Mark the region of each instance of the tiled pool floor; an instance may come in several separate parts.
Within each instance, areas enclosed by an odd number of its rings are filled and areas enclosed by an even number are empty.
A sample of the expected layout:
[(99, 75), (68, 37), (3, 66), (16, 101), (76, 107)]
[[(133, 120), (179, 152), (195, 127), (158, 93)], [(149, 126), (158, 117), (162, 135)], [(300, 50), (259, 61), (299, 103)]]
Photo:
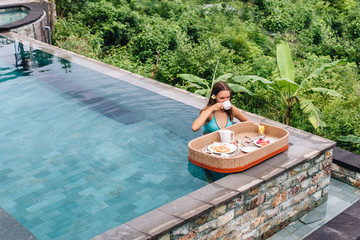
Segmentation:
[(340, 213), (350, 206), (355, 202), (360, 199), (360, 189), (358, 189), (335, 179), (331, 178), (328, 199), (326, 202), (319, 206), (297, 220), (290, 224), (285, 228), (267, 239), (274, 240), (278, 240), (289, 239), (294, 240), (299, 239), (303, 239), (310, 234)]

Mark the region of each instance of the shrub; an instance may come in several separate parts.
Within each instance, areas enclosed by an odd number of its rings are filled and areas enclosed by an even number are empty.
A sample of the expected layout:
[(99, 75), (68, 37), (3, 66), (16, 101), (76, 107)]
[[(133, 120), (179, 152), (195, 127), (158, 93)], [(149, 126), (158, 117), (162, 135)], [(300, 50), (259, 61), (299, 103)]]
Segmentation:
[(88, 28), (87, 28), (82, 24), (73, 19), (70, 15), (68, 19), (63, 18), (58, 20), (55, 27), (55, 31), (53, 35), (54, 40), (56, 45), (67, 50), (75, 52), (86, 56), (92, 58), (96, 59), (100, 59), (102, 54), (101, 48), (103, 41), (99, 34), (91, 34)]
[(103, 27), (103, 33), (104, 45), (107, 47), (113, 45), (119, 45), (124, 46), (128, 44), (134, 32), (130, 26), (126, 23), (116, 22), (114, 21), (113, 23), (107, 24)]
[(162, 53), (166, 51), (171, 51), (177, 49), (177, 42), (176, 37), (179, 30), (178, 26), (165, 21), (161, 18), (157, 17), (154, 17), (147, 20), (144, 26), (142, 31), (132, 38), (130, 44), (132, 48), (133, 60), (138, 61), (145, 62), (149, 58), (151, 58), (159, 52)]

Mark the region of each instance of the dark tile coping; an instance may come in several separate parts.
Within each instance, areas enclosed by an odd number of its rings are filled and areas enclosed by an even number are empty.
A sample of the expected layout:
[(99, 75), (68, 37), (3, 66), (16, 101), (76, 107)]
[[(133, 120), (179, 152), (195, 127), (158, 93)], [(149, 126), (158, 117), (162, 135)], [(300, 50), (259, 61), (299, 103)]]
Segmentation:
[(35, 4), (30, 4), (22, 3), (24, 4), (20, 4), (6, 5), (0, 6), (0, 9), (13, 8), (24, 8), (28, 10), (29, 10), (29, 14), (23, 18), (17, 21), (0, 26), (0, 32), (7, 32), (11, 30), (11, 29), (15, 29), (34, 22), (41, 18), (41, 15), (42, 17), (44, 11), (39, 5)]
[(25, 228), (16, 220), (9, 214), (3, 209), (0, 206), (0, 239), (12, 240), (36, 240), (37, 238), (30, 232)]
[[(160, 236), (168, 231), (184, 224), (190, 220), (200, 216), (202, 212), (215, 208), (227, 201), (257, 186), (284, 173), (288, 170), (308, 160), (316, 157), (336, 146), (335, 142), (266, 118), (247, 112), (243, 111), (248, 117), (250, 121), (254, 121), (271, 124), (288, 130), (290, 134), (289, 139), (290, 146), (289, 149), (243, 172), (231, 174), (221, 179), (160, 207), (156, 209), (94, 237), (93, 240), (117, 239), (129, 240), (138, 239), (149, 239)], [(200, 96), (144, 77), (97, 61), (80, 55), (63, 50), (58, 48), (11, 32), (1, 34), (8, 39), (20, 38), (41, 47), (41, 50), (72, 61), (76, 63), (96, 70), (108, 75), (147, 89), (194, 107), (200, 109), (207, 103), (207, 99)]]
[(340, 240), (338, 239), (347, 240), (360, 240), (360, 200), (359, 200), (353, 204), (341, 213), (305, 238), (305, 240), (316, 240), (320, 239), (335, 240)]
[(338, 165), (350, 170), (360, 173), (360, 155), (358, 155), (343, 149), (335, 147), (334, 150), (333, 162)]

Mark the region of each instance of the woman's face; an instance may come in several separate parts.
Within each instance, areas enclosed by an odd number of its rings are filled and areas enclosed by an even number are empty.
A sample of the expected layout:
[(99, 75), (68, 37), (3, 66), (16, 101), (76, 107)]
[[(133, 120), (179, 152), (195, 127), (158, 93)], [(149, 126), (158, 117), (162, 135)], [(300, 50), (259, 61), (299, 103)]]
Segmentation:
[(224, 91), (220, 91), (217, 95), (216, 98), (216, 102), (219, 103), (224, 103), (222, 102), (229, 100), (230, 102), (230, 91), (226, 90), (222, 90)]

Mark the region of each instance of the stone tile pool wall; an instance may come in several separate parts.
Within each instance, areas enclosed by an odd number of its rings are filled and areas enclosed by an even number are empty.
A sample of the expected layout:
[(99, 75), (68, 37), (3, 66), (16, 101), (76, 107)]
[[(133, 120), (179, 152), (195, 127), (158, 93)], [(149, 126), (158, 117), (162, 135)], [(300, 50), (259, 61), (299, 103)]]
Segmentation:
[(338, 180), (346, 183), (350, 185), (355, 187), (360, 188), (360, 172), (356, 172), (339, 165), (333, 163), (332, 168), (332, 177)]
[(331, 174), (332, 148), (299, 163), (288, 161), (295, 164), (287, 169), (280, 169), (269, 164), (278, 164), (281, 157), (277, 156), (269, 161), (241, 173), (232, 174), (186, 196), (163, 206), (155, 210), (96, 237), (92, 240), (109, 239), (157, 239), (161, 240), (172, 239), (262, 239), (272, 235), (286, 226), (290, 223), (324, 202), (327, 198)]
[[(240, 193), (234, 198), (215, 207), (206, 213), (167, 234), (166, 238), (177, 239), (192, 239), (191, 236), (196, 236), (196, 239), (215, 239), (225, 237), (229, 239), (252, 239), (265, 238), (270, 236), (315, 207), (324, 202), (327, 198), (328, 190), (330, 179), (330, 171), (329, 166), (332, 160), (332, 149), (299, 165), (288, 170), (276, 177), (263, 182), (249, 190)], [(250, 176), (254, 171), (244, 172)], [(229, 183), (223, 183), (226, 187)], [(266, 176), (262, 177), (265, 181)]]
[(334, 151), (334, 160), (332, 166), (332, 177), (338, 180), (360, 189), (360, 156), (340, 148), (335, 148)]

